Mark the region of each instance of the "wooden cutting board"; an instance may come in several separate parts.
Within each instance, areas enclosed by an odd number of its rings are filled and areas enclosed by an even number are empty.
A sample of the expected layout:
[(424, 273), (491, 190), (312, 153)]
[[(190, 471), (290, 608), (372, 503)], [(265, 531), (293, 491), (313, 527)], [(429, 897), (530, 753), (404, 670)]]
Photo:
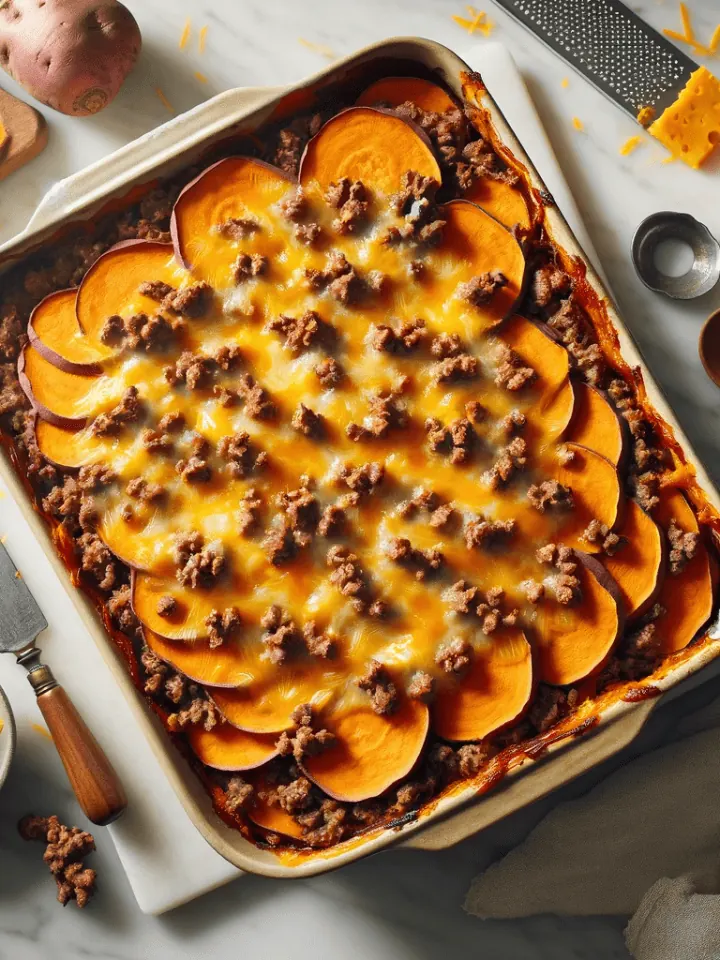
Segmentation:
[(5, 178), (38, 155), (46, 146), (48, 135), (47, 125), (42, 115), (35, 109), (0, 88), (0, 180)]

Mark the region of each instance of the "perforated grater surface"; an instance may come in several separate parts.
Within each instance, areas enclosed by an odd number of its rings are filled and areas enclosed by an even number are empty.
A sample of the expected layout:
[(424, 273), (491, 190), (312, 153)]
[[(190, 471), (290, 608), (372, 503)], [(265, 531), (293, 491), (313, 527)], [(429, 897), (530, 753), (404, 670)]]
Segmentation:
[(641, 107), (653, 106), (657, 116), (673, 103), (698, 65), (652, 28), (619, 0), (495, 0), (500, 5), (612, 100), (636, 118)]

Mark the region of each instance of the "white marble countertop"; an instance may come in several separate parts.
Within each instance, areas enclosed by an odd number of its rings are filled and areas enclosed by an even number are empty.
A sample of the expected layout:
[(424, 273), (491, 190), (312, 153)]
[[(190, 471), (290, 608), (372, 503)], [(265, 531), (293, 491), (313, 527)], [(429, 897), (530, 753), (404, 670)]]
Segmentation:
[[(277, 882), (248, 877), (157, 920), (139, 914), (111, 844), (98, 830), (99, 852), (94, 856), (102, 887), (91, 909), (83, 913), (54, 904), (53, 883), (40, 861), (13, 833), (16, 818), (34, 807), (77, 816), (52, 745), (31, 728), (37, 716), (20, 715), (20, 747), (11, 780), (0, 796), (0, 960), (74, 960), (80, 956), (108, 960), (252, 956), (260, 958), (426, 958), (472, 955), (490, 960), (610, 960), (625, 957), (621, 918), (576, 919), (538, 918), (515, 922), (480, 922), (463, 915), (460, 905), (473, 873), (522, 836), (541, 813), (541, 805), (450, 851), (435, 854), (401, 851), (382, 854), (332, 875), (305, 882)], [(260, 2), (246, 0), (124, 0), (139, 20), (145, 41), (141, 62), (113, 105), (95, 118), (72, 120), (47, 111), (52, 141), (41, 158), (0, 186), (0, 241), (19, 231), (50, 184), (166, 120), (169, 114), (153, 90), (159, 86), (178, 113), (230, 86), (288, 83), (322, 67), (330, 59), (387, 36), (416, 34), (438, 40), (461, 52), (469, 38), (450, 16), (464, 13), (464, 4), (450, 0), (321, 0)], [(638, 128), (489, 1), (482, 5), (497, 25), (492, 37), (507, 42), (522, 69), (627, 322), (711, 474), (720, 481), (720, 439), (712, 417), (720, 395), (704, 374), (697, 356), (697, 337), (703, 318), (720, 304), (720, 287), (702, 299), (684, 304), (667, 301), (645, 289), (635, 276), (629, 256), (630, 239), (640, 219), (657, 210), (670, 209), (693, 213), (720, 237), (720, 182), (717, 172), (695, 173), (676, 164), (662, 165), (663, 150), (649, 141), (628, 158), (619, 155), (619, 146)], [(679, 27), (675, 0), (648, 0), (631, 5), (657, 27)], [(697, 35), (708, 37), (718, 20), (717, 0), (692, 0)], [(191, 17), (193, 36), (184, 52), (177, 48), (185, 17)], [(206, 52), (198, 53), (197, 30), (208, 24)], [(0, 84), (13, 93), (23, 94), (2, 74)], [(574, 115), (585, 124), (582, 134), (573, 128)], [(207, 84), (195, 78), (195, 70), (207, 76)]]

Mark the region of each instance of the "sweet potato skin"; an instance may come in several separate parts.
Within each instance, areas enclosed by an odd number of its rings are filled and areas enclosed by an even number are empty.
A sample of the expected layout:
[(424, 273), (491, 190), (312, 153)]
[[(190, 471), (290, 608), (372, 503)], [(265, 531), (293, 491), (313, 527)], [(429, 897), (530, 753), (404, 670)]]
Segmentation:
[(93, 115), (110, 103), (137, 60), (141, 46), (140, 29), (130, 11), (116, 0), (47, 0), (43, 5), (34, 0), (12, 0), (6, 5), (0, 5), (0, 66), (37, 99), (62, 113), (77, 116)]

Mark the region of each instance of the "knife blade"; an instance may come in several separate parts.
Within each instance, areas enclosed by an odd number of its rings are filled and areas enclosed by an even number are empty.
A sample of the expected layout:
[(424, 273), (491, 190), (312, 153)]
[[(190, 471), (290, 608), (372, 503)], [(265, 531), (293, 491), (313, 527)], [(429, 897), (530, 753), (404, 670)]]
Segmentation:
[(28, 679), (36, 694), (38, 705), (46, 722), (80, 806), (91, 821), (102, 825), (112, 822), (124, 811), (127, 801), (123, 788), (112, 766), (65, 691), (57, 682), (50, 668), (40, 661), (40, 652), (35, 643), (37, 637), (47, 626), (47, 620), (4, 546), (0, 543), (0, 652), (15, 653), (18, 662), (28, 671)]
[(47, 621), (35, 599), (4, 546), (0, 543), (0, 652), (18, 653), (31, 644), (47, 626)]

